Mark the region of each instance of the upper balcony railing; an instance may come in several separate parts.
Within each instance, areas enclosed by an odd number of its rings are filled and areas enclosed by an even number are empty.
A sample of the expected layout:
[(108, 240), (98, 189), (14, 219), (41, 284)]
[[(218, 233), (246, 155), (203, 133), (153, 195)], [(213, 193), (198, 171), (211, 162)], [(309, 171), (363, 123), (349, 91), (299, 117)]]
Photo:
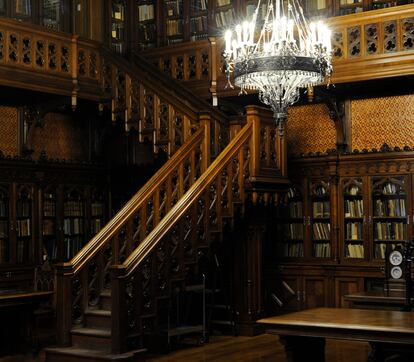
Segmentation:
[[(331, 79), (331, 83), (339, 83), (359, 81), (414, 74), (414, 4), (393, 7), (330, 18), (327, 22), (332, 31), (333, 59), (334, 71)], [(225, 88), (227, 82), (225, 78), (222, 53), (224, 48), (223, 40), (211, 38), (208, 40), (197, 42), (196, 48), (192, 42), (146, 51), (145, 55), (150, 62), (159, 66), (161, 70), (173, 78), (185, 82), (187, 86), (202, 96), (209, 97), (224, 96), (237, 94), (238, 90), (230, 90)], [(203, 74), (192, 73), (192, 68), (199, 67), (209, 65), (209, 71), (205, 70)]]

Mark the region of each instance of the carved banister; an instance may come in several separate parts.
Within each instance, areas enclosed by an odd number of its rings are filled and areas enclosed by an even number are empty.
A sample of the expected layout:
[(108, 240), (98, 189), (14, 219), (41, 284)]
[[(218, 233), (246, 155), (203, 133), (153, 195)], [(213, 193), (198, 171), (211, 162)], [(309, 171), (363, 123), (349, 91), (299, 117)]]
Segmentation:
[(208, 138), (210, 125), (208, 115), (200, 115), (200, 121), (202, 125), (188, 140), (144, 186), (115, 216), (97, 235), (91, 239), (71, 261), (57, 265), (57, 297), (59, 340), (59, 345), (68, 345), (70, 331), (72, 324), (83, 324), (83, 314), (87, 307), (95, 304), (101, 290), (109, 288), (109, 271), (111, 265), (122, 263), (129, 255), (163, 219), (170, 209), (201, 175), (203, 168), (209, 165), (196, 167), (200, 160), (209, 160)]
[[(143, 331), (141, 326), (146, 323), (138, 318), (153, 315), (157, 297), (168, 296), (170, 292), (169, 279), (182, 280), (188, 276), (183, 263), (187, 260), (198, 259), (198, 250), (200, 246), (206, 247), (210, 241), (209, 234), (222, 231), (223, 217), (232, 217), (234, 204), (243, 205), (245, 194), (244, 190), (250, 175), (250, 148), (254, 122), (250, 120), (191, 187), (187, 191), (153, 230), (148, 234), (146, 238), (129, 256), (123, 264), (112, 266), (112, 296), (117, 292), (115, 306), (112, 310), (112, 319), (113, 353), (119, 353), (125, 351), (127, 347), (127, 339), (142, 335)], [(120, 335), (118, 331), (129, 331), (127, 336)], [(144, 303), (139, 295), (145, 295), (147, 299)]]

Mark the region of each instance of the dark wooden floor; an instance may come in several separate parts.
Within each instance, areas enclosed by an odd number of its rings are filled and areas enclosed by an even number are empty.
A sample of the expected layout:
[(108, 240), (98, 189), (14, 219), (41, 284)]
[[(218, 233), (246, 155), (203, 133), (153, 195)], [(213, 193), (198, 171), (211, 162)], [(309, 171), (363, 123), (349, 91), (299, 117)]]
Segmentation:
[[(144, 360), (150, 362), (156, 361), (165, 362), (227, 362), (231, 361), (244, 362), (286, 362), (283, 347), (279, 341), (277, 336), (267, 335), (261, 335), (256, 337), (212, 337), (210, 343), (197, 347), (188, 347), (172, 352), (167, 355), (149, 356)], [(358, 342), (338, 341), (328, 340), (326, 348), (326, 362), (366, 362), (369, 349), (368, 343)], [(25, 356), (20, 356), (0, 358), (0, 362), (43, 362), (44, 358), (42, 353), (36, 358)]]

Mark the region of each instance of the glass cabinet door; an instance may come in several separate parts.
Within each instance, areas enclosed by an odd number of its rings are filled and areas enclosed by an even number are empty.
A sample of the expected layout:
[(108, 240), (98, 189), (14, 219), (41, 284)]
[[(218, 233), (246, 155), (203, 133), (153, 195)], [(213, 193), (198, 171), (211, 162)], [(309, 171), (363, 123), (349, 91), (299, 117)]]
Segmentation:
[(401, 245), (407, 241), (407, 222), (408, 218), (407, 211), (407, 178), (404, 176), (396, 176), (394, 177), (376, 177), (372, 179), (372, 204), (373, 254), (375, 259), (384, 259), (386, 255), (387, 250), (391, 249), (395, 249), (396, 246)]
[(330, 213), (331, 215), (330, 206), (330, 187), (329, 182), (319, 180), (311, 183), (311, 222), (312, 256), (319, 258), (331, 258), (331, 234)]

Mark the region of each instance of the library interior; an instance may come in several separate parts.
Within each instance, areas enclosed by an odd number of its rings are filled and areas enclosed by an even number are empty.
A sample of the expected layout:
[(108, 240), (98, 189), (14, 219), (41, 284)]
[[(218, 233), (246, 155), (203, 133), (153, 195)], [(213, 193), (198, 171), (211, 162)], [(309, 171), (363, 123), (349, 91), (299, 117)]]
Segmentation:
[(0, 362), (207, 361), (414, 361), (413, 271), (414, 241), (414, 4), (409, 0), (0, 0)]

